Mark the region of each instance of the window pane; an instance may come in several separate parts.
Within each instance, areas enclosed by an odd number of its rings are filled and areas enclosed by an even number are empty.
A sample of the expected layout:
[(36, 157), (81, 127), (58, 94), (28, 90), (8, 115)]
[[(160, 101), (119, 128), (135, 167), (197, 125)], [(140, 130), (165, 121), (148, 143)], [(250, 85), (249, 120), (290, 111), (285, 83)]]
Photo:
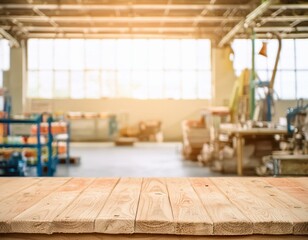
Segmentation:
[(297, 74), (297, 98), (301, 98), (308, 99), (308, 71), (298, 71)]
[(163, 88), (164, 76), (163, 71), (150, 71), (149, 74), (149, 95), (148, 97), (152, 99), (159, 99), (163, 98)]
[(38, 51), (39, 47), (38, 43), (38, 39), (29, 39), (27, 43), (28, 45), (28, 53), (27, 51), (28, 59), (28, 69), (38, 69)]
[(118, 93), (118, 97), (129, 98), (131, 95), (131, 72), (128, 70), (122, 70), (117, 73), (117, 79)]
[[(46, 98), (86, 98), (117, 97), (145, 99), (150, 98), (168, 98), (177, 99), (182, 98), (189, 99), (210, 97), (211, 89), (211, 56), (209, 40), (175, 39), (106, 39), (102, 40), (96, 39), (28, 39), (28, 96)], [(207, 89), (201, 91), (200, 87)]]
[(10, 66), (10, 48), (9, 41), (5, 39), (0, 39), (0, 71), (5, 71), (9, 70)]
[(164, 61), (165, 61), (164, 64), (165, 69), (169, 69), (167, 70), (174, 69), (180, 69), (180, 40), (165, 40), (164, 43), (165, 52)]
[(55, 69), (64, 70), (70, 69), (69, 68), (69, 60), (68, 62), (69, 56), (69, 40), (65, 39), (55, 39), (54, 42), (54, 52), (55, 50), (54, 63)]
[(99, 71), (87, 71), (86, 74), (86, 94), (85, 92), (86, 98), (99, 98), (100, 92), (100, 83), (99, 78), (100, 80)]
[(39, 42), (39, 68), (43, 70), (49, 70), (53, 69), (53, 40), (47, 39), (40, 39)]
[(272, 71), (268, 71), (264, 70), (266, 71), (261, 70), (257, 70), (256, 73), (259, 77), (261, 81), (269, 81), (271, 77)]
[(137, 39), (133, 41), (133, 69), (147, 69), (148, 63), (148, 41), (144, 39)]
[(210, 40), (206, 40), (202, 39), (204, 40), (197, 40), (197, 63), (198, 69), (204, 69), (209, 70), (211, 67), (211, 55)]
[(114, 71), (102, 71), (101, 82), (101, 96), (104, 97), (116, 97), (116, 86), (117, 88), (116, 81), (116, 72)]
[(196, 45), (197, 41), (195, 40), (182, 40), (181, 43), (181, 55), (182, 65), (181, 63), (182, 69), (196, 69), (196, 62), (197, 58), (196, 51)]
[(146, 99), (148, 95), (147, 76), (147, 71), (134, 71), (132, 74), (132, 96), (133, 98), (142, 99)]
[(241, 39), (235, 39), (232, 44), (232, 48), (234, 52), (234, 57), (233, 66), (235, 70), (237, 76), (239, 76), (244, 68), (251, 68), (251, 40)]
[[(282, 48), (279, 60), (278, 67), (280, 69), (284, 70), (291, 69), (289, 70), (295, 69), (294, 56), (294, 40), (292, 39), (284, 39), (282, 43)], [(275, 49), (276, 51), (275, 53), (277, 54), (277, 50), (279, 49)], [(276, 58), (276, 54), (275, 56), (274, 60)]]
[(75, 69), (79, 70), (84, 69), (85, 66), (84, 61), (85, 57), (84, 50), (85, 49), (84, 44), (84, 40), (82, 39), (72, 39), (69, 44), (70, 50), (70, 69), (76, 70)]
[(99, 69), (99, 68), (101, 64), (100, 62), (101, 58), (101, 41), (99, 40), (89, 40), (89, 39), (85, 41), (85, 50), (86, 66), (84, 66), (88, 69)]
[(296, 95), (295, 94), (295, 72), (293, 71), (277, 71), (274, 88), (280, 99), (295, 99)]
[(54, 85), (54, 97), (62, 98), (66, 98), (69, 97), (69, 72), (67, 71), (57, 71), (55, 72)]
[(183, 93), (182, 98), (185, 99), (192, 99), (196, 98), (197, 92), (197, 80), (196, 71), (184, 71), (182, 74), (183, 83), (182, 88)]
[(166, 71), (165, 74), (165, 98), (174, 99), (179, 99), (181, 96), (181, 83), (180, 72), (178, 71)]
[(70, 94), (71, 98), (84, 98), (85, 95), (84, 90), (85, 86), (84, 85), (84, 72), (82, 71), (72, 71), (71, 74), (71, 89)]
[(39, 74), (39, 80), (38, 78), (39, 84), (39, 98), (52, 98), (53, 96), (53, 72), (51, 71), (40, 71)]
[(102, 40), (102, 50), (101, 57), (102, 65), (101, 65), (103, 69), (109, 69), (107, 70), (116, 69), (116, 40), (112, 39), (109, 40)]
[(302, 70), (307, 70), (308, 68), (308, 63), (307, 59), (308, 53), (308, 39), (296, 39), (296, 61), (297, 69)]
[[(268, 69), (273, 70), (275, 63), (277, 53), (278, 49), (278, 41), (276, 40), (270, 40), (268, 41), (267, 52), (267, 57)], [(281, 61), (281, 58), (280, 59)]]
[(117, 40), (117, 65), (118, 69), (131, 69), (132, 63), (132, 40), (128, 39), (119, 39), (121, 40)]
[(149, 40), (149, 69), (158, 69), (162, 70), (163, 68), (163, 40)]
[(211, 97), (211, 72), (209, 71), (198, 71), (197, 75), (198, 89), (198, 98), (201, 99), (210, 99)]
[(28, 97), (32, 97), (35, 98), (39, 97), (39, 90), (38, 86), (39, 86), (38, 76), (38, 72), (36, 71), (28, 71), (27, 88), (28, 91), (27, 92)]

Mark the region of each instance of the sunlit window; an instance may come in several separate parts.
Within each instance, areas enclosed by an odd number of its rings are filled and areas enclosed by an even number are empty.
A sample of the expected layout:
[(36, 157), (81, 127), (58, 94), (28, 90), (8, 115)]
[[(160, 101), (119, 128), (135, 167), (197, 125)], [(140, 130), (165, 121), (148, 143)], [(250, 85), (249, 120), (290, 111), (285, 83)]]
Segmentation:
[[(307, 59), (308, 53), (308, 39), (282, 39), (282, 46), (274, 88), (275, 92), (280, 99), (289, 99), (308, 98), (308, 63)], [(257, 39), (255, 42), (256, 55), (255, 56), (255, 67), (258, 75), (262, 81), (269, 81), (272, 75), (272, 71), (274, 67), (278, 46), (278, 42), (276, 39), (268, 40), (264, 40)], [(237, 75), (239, 75), (244, 68), (251, 68), (251, 40), (241, 39), (237, 39), (233, 42), (232, 47), (235, 53), (234, 63), (233, 64)], [(257, 54), (261, 48), (263, 41), (267, 41), (267, 52), (268, 58)]]
[(5, 71), (9, 70), (10, 66), (10, 50), (9, 41), (5, 39), (0, 39), (0, 71)]
[(28, 44), (28, 86), (27, 97), (32, 98), (70, 98), (74, 99), (93, 98), (123, 98), (146, 99), (211, 99), (211, 73), (210, 40), (150, 39), (106, 39), (102, 40), (94, 39), (29, 39)]

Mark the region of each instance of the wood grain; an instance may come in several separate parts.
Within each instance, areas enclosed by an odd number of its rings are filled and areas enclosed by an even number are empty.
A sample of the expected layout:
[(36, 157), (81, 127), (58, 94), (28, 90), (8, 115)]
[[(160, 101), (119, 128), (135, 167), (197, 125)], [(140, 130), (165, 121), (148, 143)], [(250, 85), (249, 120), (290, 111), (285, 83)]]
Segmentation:
[(75, 199), (64, 211), (53, 220), (52, 225), (52, 232), (75, 233), (81, 233), (94, 232), (94, 226), (95, 220), (98, 215), (103, 207), (108, 197), (118, 181), (118, 179), (114, 178), (98, 178)]
[(133, 239), (144, 240), (227, 240), (225, 239), (232, 240), (286, 240), (307, 240), (307, 236), (281, 235), (259, 235), (237, 236), (228, 236), (226, 239), (226, 236), (185, 236), (169, 235), (147, 234), (129, 234), (124, 235), (120, 234), (116, 235), (112, 234), (112, 235), (93, 233), (91, 234), (54, 234), (50, 235), (42, 234), (12, 234), (0, 235), (0, 239), (5, 240), (77, 240), (75, 239), (82, 240), (129, 240)]
[(0, 185), (4, 184), (2, 183), (7, 183), (7, 182), (16, 180), (18, 178), (12, 177), (0, 177)]
[[(281, 235), (291, 234), (290, 238), (295, 240), (297, 235), (307, 234), (304, 238), (307, 239), (308, 232), (308, 198), (307, 178), (229, 178), (124, 178), (120, 179), (96, 178), (24, 178), (0, 179), (0, 187), (6, 195), (0, 202), (0, 233), (21, 233), (21, 235), (0, 235), (7, 237), (16, 236), (16, 240), (21, 236), (30, 239), (43, 239), (48, 237), (60, 239), (89, 239), (164, 239), (224, 239), (223, 235), (235, 239), (275, 239), (274, 235), (278, 235), (276, 239), (283, 239)], [(270, 238), (261, 237), (257, 234), (271, 234)], [(75, 235), (71, 233), (81, 233), (81, 235)], [(43, 233), (53, 235), (39, 235)], [(186, 234), (197, 235), (192, 237)]]
[[(12, 231), (20, 233), (44, 233), (51, 234), (52, 230), (51, 226), (54, 219), (83, 191), (94, 179), (84, 178), (73, 178), (65, 184), (56, 190), (51, 193), (46, 197), (41, 200), (20, 214), (11, 221), (11, 225)], [(46, 190), (50, 188), (49, 185), (45, 185)]]
[(228, 198), (234, 204), (253, 222), (253, 234), (293, 234), (293, 223), (289, 219), (287, 211), (282, 211), (271, 203), (269, 203), (265, 200), (263, 200), (253, 188), (250, 188), (241, 183), (243, 178), (211, 178), (211, 180)]
[(176, 225), (175, 234), (192, 235), (209, 235), (213, 234), (213, 223), (210, 217), (206, 211), (200, 200), (198, 196), (192, 187), (188, 179), (184, 178), (169, 178), (166, 180), (169, 196), (170, 202), (173, 214), (173, 220)]
[[(4, 199), (0, 203), (0, 232), (10, 232), (12, 231), (11, 227), (11, 223), (12, 219), (31, 207), (54, 190), (69, 180), (69, 178), (59, 178), (55, 179), (47, 178), (42, 179), (37, 179), (37, 181), (29, 187), (21, 190), (10, 196)], [(22, 181), (18, 180), (21, 186), (23, 182), (27, 182), (32, 183), (34, 179), (27, 179)], [(20, 189), (17, 186), (16, 189)]]
[(35, 183), (36, 183), (41, 179), (37, 178), (30, 178), (26, 180), (28, 181), (20, 181), (20, 179), (18, 178), (0, 178), (0, 201), (19, 191), (28, 187)]
[(290, 179), (282, 178), (265, 178), (265, 182), (266, 181), (277, 188), (287, 193), (293, 197), (301, 201), (306, 204), (308, 204), (308, 189), (303, 188), (303, 187), (295, 182), (288, 180)]
[(176, 225), (174, 222), (173, 216), (167, 189), (164, 178), (145, 178), (143, 181), (138, 210), (136, 220), (135, 232), (138, 233), (174, 234)]
[(297, 178), (288, 178), (289, 181), (293, 181), (295, 184), (299, 185), (304, 188), (308, 190), (308, 180), (307, 178), (299, 177)]
[(190, 178), (190, 182), (197, 193), (200, 199), (210, 216), (213, 221), (214, 225), (214, 235), (248, 235), (253, 233), (253, 225), (251, 221), (231, 202), (229, 200), (208, 178)]
[(135, 218), (137, 211), (139, 197), (141, 189), (142, 179), (140, 178), (122, 178), (118, 183), (107, 200), (103, 208), (97, 217), (95, 223), (95, 232), (108, 233), (134, 233)]
[(256, 194), (261, 197), (269, 203), (273, 205), (282, 212), (288, 212), (288, 219), (293, 222), (293, 234), (308, 234), (308, 205), (301, 202), (284, 192), (278, 189), (271, 185), (267, 182), (261, 179), (256, 179), (246, 178), (241, 180), (245, 185), (254, 189)]

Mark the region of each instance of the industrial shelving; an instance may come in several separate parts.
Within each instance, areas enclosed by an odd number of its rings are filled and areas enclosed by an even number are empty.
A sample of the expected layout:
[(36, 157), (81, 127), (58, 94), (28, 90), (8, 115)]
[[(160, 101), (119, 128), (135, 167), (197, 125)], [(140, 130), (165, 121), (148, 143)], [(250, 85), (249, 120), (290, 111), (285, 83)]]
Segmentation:
[[(24, 143), (1, 143), (0, 148), (36, 148), (37, 152), (37, 159), (36, 164), (28, 164), (28, 166), (35, 166), (37, 169), (37, 176), (43, 176), (43, 168), (47, 167), (47, 176), (53, 176), (56, 170), (56, 166), (58, 161), (58, 150), (53, 156), (52, 145), (54, 141), (54, 137), (51, 130), (51, 123), (53, 122), (53, 118), (50, 116), (48, 116), (47, 121), (48, 127), (47, 140), (46, 144), (41, 142), (41, 137), (42, 135), (40, 129), (41, 123), (43, 123), (43, 118), (44, 114), (41, 114), (33, 118), (25, 119), (1, 118), (0, 119), (0, 123), (7, 124), (8, 134), (10, 131), (10, 124), (33, 124), (37, 126), (37, 131), (35, 135), (37, 140), (36, 144), (30, 143), (32, 144)], [(47, 163), (42, 162), (42, 148), (47, 146)], [(69, 140), (69, 136), (67, 139)]]

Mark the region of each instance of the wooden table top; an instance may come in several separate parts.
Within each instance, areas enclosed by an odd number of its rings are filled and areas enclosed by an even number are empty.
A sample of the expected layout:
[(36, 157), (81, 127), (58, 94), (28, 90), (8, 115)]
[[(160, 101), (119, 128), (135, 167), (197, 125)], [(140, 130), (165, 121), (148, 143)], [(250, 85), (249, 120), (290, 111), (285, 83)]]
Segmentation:
[(217, 235), (290, 234), (299, 235), (308, 234), (308, 178), (229, 178), (224, 178), (0, 178), (0, 233), (40, 233), (44, 234), (59, 233), (94, 233), (117, 234), (130, 234), (134, 233), (184, 235)]
[(246, 128), (248, 129), (240, 128), (221, 128), (218, 130), (222, 133), (232, 134), (244, 136), (245, 135), (266, 135), (283, 134), (287, 134), (287, 130), (285, 129), (267, 128)]

